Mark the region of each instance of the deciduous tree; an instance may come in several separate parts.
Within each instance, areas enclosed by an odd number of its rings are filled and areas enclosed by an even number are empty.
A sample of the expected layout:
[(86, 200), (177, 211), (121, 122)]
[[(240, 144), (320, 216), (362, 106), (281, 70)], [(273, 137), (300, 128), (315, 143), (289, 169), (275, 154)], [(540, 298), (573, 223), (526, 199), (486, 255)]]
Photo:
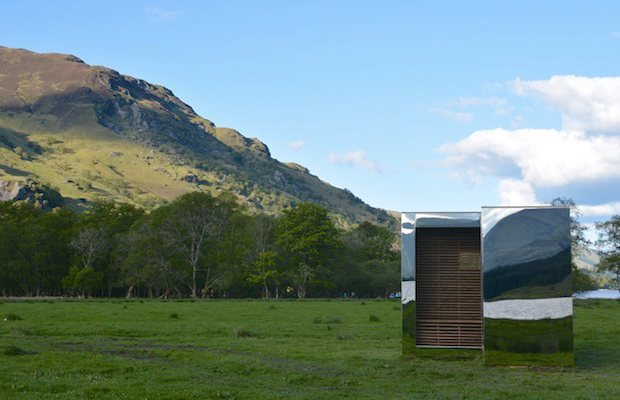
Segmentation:
[(599, 239), (597, 242), (602, 255), (601, 260), (598, 266), (598, 270), (610, 272), (614, 274), (618, 290), (620, 291), (620, 215), (614, 215), (609, 221), (595, 224), (599, 232)]
[(297, 290), (298, 298), (304, 298), (311, 284), (329, 280), (331, 273), (330, 265), (335, 258), (336, 250), (342, 247), (338, 232), (326, 209), (311, 203), (301, 203), (294, 208), (286, 211), (278, 222), (276, 243), (280, 248), (286, 264), (290, 267), (289, 271)]
[(597, 287), (596, 283), (592, 277), (580, 269), (575, 262), (576, 257), (585, 249), (587, 249), (591, 244), (585, 237), (586, 227), (578, 221), (582, 214), (581, 214), (575, 202), (571, 198), (559, 197), (552, 200), (549, 205), (559, 207), (569, 207), (570, 211), (570, 221), (569, 226), (571, 238), (571, 256), (572, 278), (573, 292), (576, 293), (595, 289)]

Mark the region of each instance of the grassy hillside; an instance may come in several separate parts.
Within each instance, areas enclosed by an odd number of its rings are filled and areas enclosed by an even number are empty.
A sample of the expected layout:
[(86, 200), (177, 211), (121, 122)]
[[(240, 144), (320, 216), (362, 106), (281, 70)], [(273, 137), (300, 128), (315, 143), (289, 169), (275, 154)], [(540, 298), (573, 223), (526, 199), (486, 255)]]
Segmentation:
[(266, 145), (255, 138), (247, 138), (233, 129), (217, 127), (210, 121), (198, 115), (166, 88), (124, 75), (104, 67), (89, 66), (76, 57), (62, 54), (38, 54), (24, 50), (0, 47), (0, 182), (24, 182), (27, 178), (56, 189), (66, 200), (68, 206), (77, 207), (89, 201), (103, 198), (132, 203), (149, 208), (187, 192), (196, 190), (212, 192), (229, 191), (237, 195), (239, 202), (258, 212), (275, 214), (302, 201), (314, 202), (329, 209), (343, 225), (366, 221), (394, 224), (394, 219), (382, 210), (372, 208), (348, 191), (336, 188), (322, 181), (303, 167), (293, 163), (282, 163), (272, 158)]
[(88, 398), (111, 399), (332, 399), (336, 398), (369, 399), (387, 398), (484, 399), (617, 399), (620, 395), (620, 347), (616, 344), (620, 331), (620, 302), (612, 300), (585, 300), (576, 302), (574, 323), (576, 362), (575, 368), (506, 368), (481, 366), (479, 354), (472, 352), (473, 357), (448, 359), (401, 357), (400, 303), (393, 301), (180, 301), (5, 301), (0, 306), (0, 348), (0, 397), (15, 399), (65, 399)]

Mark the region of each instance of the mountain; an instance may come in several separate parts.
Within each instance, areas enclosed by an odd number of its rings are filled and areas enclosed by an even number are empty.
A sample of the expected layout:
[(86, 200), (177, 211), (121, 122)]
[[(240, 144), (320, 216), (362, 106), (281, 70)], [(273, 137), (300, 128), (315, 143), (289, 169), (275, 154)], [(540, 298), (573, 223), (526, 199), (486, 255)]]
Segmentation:
[(582, 246), (577, 249), (577, 253), (573, 255), (574, 261), (578, 268), (585, 269), (593, 272), (600, 261), (600, 256), (597, 251), (586, 246)]
[(56, 193), (54, 204), (61, 202), (68, 207), (79, 208), (96, 199), (111, 199), (150, 208), (190, 191), (231, 192), (252, 211), (277, 214), (299, 202), (309, 201), (329, 209), (342, 227), (364, 221), (394, 225), (396, 220), (385, 211), (371, 207), (347, 190), (334, 187), (314, 176), (304, 167), (294, 163), (283, 163), (271, 157), (268, 147), (258, 139), (245, 137), (235, 130), (221, 127), (198, 115), (167, 88), (125, 75), (108, 68), (89, 65), (73, 55), (57, 54), (40, 54), (25, 50), (0, 47), (0, 199), (18, 198), (37, 199)]

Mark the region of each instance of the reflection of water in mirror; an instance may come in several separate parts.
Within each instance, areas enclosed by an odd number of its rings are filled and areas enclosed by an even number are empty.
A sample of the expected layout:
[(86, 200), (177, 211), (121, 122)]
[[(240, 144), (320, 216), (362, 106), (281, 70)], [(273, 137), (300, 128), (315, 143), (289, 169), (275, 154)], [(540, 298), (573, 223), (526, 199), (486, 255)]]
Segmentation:
[(598, 290), (588, 291), (573, 295), (574, 299), (620, 299), (620, 291), (613, 289), (600, 289)]
[(560, 298), (533, 299), (503, 300), (483, 303), (484, 318), (504, 319), (525, 320), (557, 319), (573, 315), (572, 297), (562, 297)]

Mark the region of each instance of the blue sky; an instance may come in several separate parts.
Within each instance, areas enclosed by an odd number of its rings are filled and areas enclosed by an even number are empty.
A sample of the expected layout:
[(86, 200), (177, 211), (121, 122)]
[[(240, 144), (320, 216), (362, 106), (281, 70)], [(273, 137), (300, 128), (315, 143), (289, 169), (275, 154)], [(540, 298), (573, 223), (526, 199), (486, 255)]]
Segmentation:
[(601, 221), (620, 211), (620, 52), (620, 2), (608, 1), (396, 1), (294, 0), (229, 1), (61, 1), (5, 2), (0, 45), (37, 51), (75, 54), (89, 64), (105, 66), (167, 87), (204, 117), (266, 143), (276, 159), (301, 163), (326, 182), (350, 190), (371, 205), (397, 211), (479, 210), (482, 205), (535, 204), (561, 196), (573, 198), (582, 208), (584, 222)]

